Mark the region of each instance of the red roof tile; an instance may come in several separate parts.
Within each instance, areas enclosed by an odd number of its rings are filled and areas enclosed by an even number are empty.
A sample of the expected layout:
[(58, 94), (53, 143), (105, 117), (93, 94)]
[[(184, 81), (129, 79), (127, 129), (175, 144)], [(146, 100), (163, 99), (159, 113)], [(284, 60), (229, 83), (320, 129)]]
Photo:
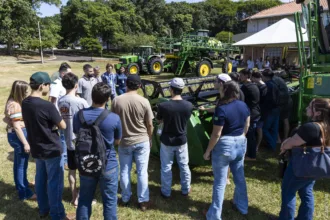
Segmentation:
[[(290, 15), (295, 13), (296, 12), (300, 12), (301, 10), (301, 6), (300, 4), (296, 4), (294, 0), (293, 2), (285, 3), (281, 5), (277, 6), (261, 11), (260, 12), (245, 19), (244, 20), (256, 19), (269, 17), (278, 16)], [(320, 0), (321, 5), (323, 6), (324, 10), (328, 10), (328, 7), (327, 0)]]

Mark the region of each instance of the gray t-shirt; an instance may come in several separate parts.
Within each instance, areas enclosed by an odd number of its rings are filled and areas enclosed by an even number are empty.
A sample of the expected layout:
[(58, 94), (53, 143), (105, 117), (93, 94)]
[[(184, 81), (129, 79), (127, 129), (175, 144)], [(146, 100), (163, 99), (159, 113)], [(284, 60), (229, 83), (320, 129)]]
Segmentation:
[(93, 77), (87, 78), (89, 77), (83, 76), (78, 82), (78, 86), (77, 93), (80, 94), (80, 97), (86, 100), (89, 106), (93, 105), (92, 104), (92, 99), (91, 95), (93, 86), (96, 84), (97, 84), (97, 80)]
[(61, 98), (58, 102), (59, 109), (64, 121), (65, 121), (67, 126), (65, 130), (64, 129), (64, 133), (66, 144), (69, 150), (75, 150), (75, 147), (72, 141), (76, 139), (75, 133), (74, 135), (73, 131), (73, 116), (81, 109), (87, 108), (89, 107), (88, 103), (84, 99), (70, 95), (66, 95)]

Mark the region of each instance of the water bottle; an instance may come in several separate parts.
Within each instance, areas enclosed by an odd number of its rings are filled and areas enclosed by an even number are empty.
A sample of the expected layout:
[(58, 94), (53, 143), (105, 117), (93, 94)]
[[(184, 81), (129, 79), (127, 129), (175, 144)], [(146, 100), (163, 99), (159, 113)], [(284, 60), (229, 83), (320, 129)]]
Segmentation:
[(159, 136), (161, 136), (163, 128), (163, 123), (161, 123), (158, 125), (157, 134)]

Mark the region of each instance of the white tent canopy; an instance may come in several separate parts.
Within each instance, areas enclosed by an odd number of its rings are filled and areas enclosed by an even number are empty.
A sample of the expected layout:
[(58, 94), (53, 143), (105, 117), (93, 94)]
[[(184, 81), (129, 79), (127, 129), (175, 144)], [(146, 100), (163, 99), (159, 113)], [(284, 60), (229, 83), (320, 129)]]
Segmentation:
[[(234, 46), (251, 46), (255, 45), (262, 46), (275, 46), (292, 44), (296, 44), (297, 42), (296, 36), (295, 25), (293, 22), (286, 18), (283, 19), (268, 27), (256, 33), (251, 36), (244, 39), (234, 44)], [(304, 42), (308, 41), (308, 38), (307, 33), (305, 29), (302, 29), (303, 37)]]

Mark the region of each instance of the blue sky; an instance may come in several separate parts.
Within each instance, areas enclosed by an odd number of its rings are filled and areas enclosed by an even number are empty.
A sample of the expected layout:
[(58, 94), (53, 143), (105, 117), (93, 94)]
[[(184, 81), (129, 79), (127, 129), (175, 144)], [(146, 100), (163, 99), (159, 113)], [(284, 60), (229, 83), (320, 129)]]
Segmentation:
[[(47, 4), (42, 4), (40, 10), (41, 15), (39, 16), (43, 17), (47, 16), (51, 16), (60, 12), (60, 9), (55, 6), (51, 6)], [(174, 1), (175, 2), (182, 1), (184, 0), (166, 0), (166, 2), (170, 2)], [(185, 0), (188, 2), (198, 2), (201, 0)], [(64, 5), (66, 4), (68, 0), (62, 0), (62, 5)], [(282, 2), (290, 2), (290, 0), (282, 0)]]

